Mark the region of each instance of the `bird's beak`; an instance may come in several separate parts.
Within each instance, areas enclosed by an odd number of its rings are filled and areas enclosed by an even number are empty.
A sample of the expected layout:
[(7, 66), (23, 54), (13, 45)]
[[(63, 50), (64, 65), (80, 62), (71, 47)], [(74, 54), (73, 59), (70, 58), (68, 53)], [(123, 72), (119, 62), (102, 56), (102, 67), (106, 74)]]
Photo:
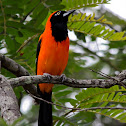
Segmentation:
[(75, 11), (76, 10), (69, 10), (71, 11), (66, 11), (63, 15), (63, 17), (67, 17)]

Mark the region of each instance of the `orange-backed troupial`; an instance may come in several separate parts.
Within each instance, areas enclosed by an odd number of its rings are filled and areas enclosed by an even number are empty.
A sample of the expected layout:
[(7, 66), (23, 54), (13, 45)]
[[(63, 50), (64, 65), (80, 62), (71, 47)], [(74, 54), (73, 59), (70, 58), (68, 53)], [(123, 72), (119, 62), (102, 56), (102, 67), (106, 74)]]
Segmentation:
[[(51, 14), (48, 19), (45, 28), (45, 30), (41, 36), (40, 36), (38, 45), (37, 50), (36, 71), (37, 69), (36, 74), (38, 75), (42, 75), (45, 73), (47, 73), (51, 75), (61, 75), (63, 72), (66, 66), (68, 61), (69, 49), (69, 41), (67, 27), (68, 16), (76, 10), (71, 10), (69, 11), (57, 11)], [(52, 126), (52, 105), (42, 101), (40, 103), (39, 117), (38, 122), (38, 126)], [(42, 98), (48, 101), (51, 101), (52, 91), (53, 84), (49, 84), (43, 83), (42, 84), (38, 84), (38, 92)]]

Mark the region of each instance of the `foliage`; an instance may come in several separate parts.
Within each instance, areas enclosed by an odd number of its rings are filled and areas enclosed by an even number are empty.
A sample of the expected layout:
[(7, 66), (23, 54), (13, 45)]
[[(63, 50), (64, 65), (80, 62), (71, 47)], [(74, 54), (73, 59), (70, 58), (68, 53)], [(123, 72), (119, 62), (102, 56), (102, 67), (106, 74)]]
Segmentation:
[[(118, 105), (118, 103), (124, 103), (125, 105), (126, 101), (126, 96), (122, 93), (126, 91), (126, 89), (122, 87), (120, 88), (117, 86), (113, 86), (112, 88), (108, 89), (97, 89), (99, 88), (93, 89), (91, 88), (86, 90), (82, 90), (82, 92), (81, 92), (77, 95), (76, 96), (76, 102), (74, 99), (73, 103), (71, 100), (71, 104), (75, 106), (77, 106), (81, 108), (85, 108), (98, 107), (114, 107)], [(110, 117), (118, 120), (124, 123), (125, 123), (126, 120), (125, 119), (126, 112), (124, 111), (125, 109), (125, 108), (121, 110), (102, 109), (91, 110), (87, 110), (87, 111), (101, 114), (102, 115)]]
[(1, 118), (0, 119), (0, 125), (3, 126), (7, 126), (6, 122)]
[(105, 29), (105, 26), (99, 25), (96, 23), (107, 24), (111, 25), (112, 23), (108, 21), (106, 21), (108, 20), (103, 17), (105, 16), (103, 16), (96, 20), (94, 19), (95, 15), (94, 12), (92, 17), (90, 13), (90, 15), (86, 17), (86, 13), (83, 14), (79, 13), (78, 15), (74, 15), (74, 16), (69, 18), (68, 27), (70, 30), (74, 30), (74, 31), (83, 33), (95, 36), (96, 37), (101, 37), (106, 40), (106, 39), (110, 41), (113, 41), (126, 40), (126, 36), (124, 37), (123, 37), (125, 33), (125, 31), (123, 32), (116, 32), (115, 34), (115, 30), (113, 30)]
[(65, 5), (65, 9), (69, 10), (72, 9), (79, 9), (83, 7), (94, 7), (98, 5), (99, 4), (103, 4), (108, 2), (110, 0), (86, 0), (82, 1), (84, 0), (78, 0), (80, 1), (75, 0), (71, 1), (73, 0), (70, 0), (66, 1), (68, 0), (63, 0), (61, 4)]
[[(64, 72), (68, 77), (72, 77), (77, 79), (104, 78), (95, 73), (91, 72), (88, 68), (90, 67), (93, 69), (105, 72), (110, 75), (113, 75), (126, 68), (125, 63), (126, 56), (125, 43), (126, 38), (125, 34), (126, 26), (125, 28), (126, 21), (108, 11), (94, 10), (97, 12), (92, 14), (83, 13), (85, 8), (90, 10), (89, 6), (90, 7), (100, 6), (100, 4), (105, 4), (109, 2), (109, 0), (49, 0), (45, 1), (37, 0), (25, 0), (19, 1), (9, 0), (0, 0), (0, 53), (3, 49), (7, 50), (4, 54), (13, 59), (24, 67), (29, 71), (31, 75), (35, 75), (35, 64), (36, 50), (38, 41), (40, 34), (44, 31), (44, 27), (49, 14), (57, 10), (63, 10), (80, 9), (81, 13), (77, 10), (75, 15), (70, 15), (68, 22), (68, 26), (69, 30), (73, 30), (77, 37), (77, 40), (71, 42), (69, 55), (69, 59), (67, 67)], [(70, 107), (85, 109), (83, 108), (102, 107), (110, 107), (125, 106), (126, 102), (126, 97), (124, 94), (126, 90), (122, 87), (115, 86), (109, 89), (98, 89), (100, 88), (92, 89), (76, 89), (65, 86), (54, 85), (53, 94), (53, 102), (65, 106), (72, 106)], [(68, 110), (57, 106), (53, 106), (54, 123), (58, 126), (59, 125), (91, 125), (97, 118), (97, 114), (101, 114), (101, 121), (105, 117), (109, 117), (111, 119), (111, 125), (115, 120), (119, 120), (121, 122), (126, 123), (126, 112), (122, 109), (100, 109), (83, 111), (79, 112), (74, 110)], [(32, 109), (27, 114), (23, 114), (23, 117), (15, 122), (13, 125), (19, 123), (19, 125), (31, 125), (37, 120), (36, 116), (38, 112), (38, 106), (32, 105)], [(20, 102), (24, 95), (26, 95), (23, 88), (19, 87), (14, 89), (20, 104)], [(10, 78), (15, 77), (6, 70), (2, 69), (2, 74)], [(118, 32), (118, 30), (114, 29), (115, 24), (125, 31)], [(6, 124), (1, 118), (0, 125), (6, 126)], [(101, 16), (97, 18), (97, 13)], [(102, 38), (99, 43), (98, 40), (99, 38)], [(107, 49), (103, 50), (103, 45)]]

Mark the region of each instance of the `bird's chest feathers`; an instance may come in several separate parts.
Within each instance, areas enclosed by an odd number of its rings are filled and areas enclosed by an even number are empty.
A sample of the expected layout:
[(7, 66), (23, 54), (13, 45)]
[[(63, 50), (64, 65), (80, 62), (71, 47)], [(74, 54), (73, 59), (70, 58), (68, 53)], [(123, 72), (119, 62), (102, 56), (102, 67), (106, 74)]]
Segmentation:
[(69, 48), (69, 41), (67, 38), (65, 41), (57, 42), (53, 39), (54, 40), (48, 40), (48, 42), (44, 44), (47, 44), (49, 46), (46, 46), (46, 50), (49, 50), (44, 52), (46, 52), (51, 53), (46, 55), (50, 57), (48, 58), (55, 57), (55, 59), (59, 60), (59, 57), (61, 61), (66, 55), (67, 58), (66, 54), (68, 54)]
[(60, 71), (64, 70), (68, 60), (69, 50), (69, 40), (68, 36), (67, 39), (61, 42), (56, 42), (54, 38), (52, 39), (51, 37), (47, 37), (46, 40), (47, 41), (42, 42), (40, 53), (40, 57), (39, 57), (41, 62), (42, 63), (40, 63), (44, 73), (45, 72), (52, 74), (59, 74), (60, 72)]

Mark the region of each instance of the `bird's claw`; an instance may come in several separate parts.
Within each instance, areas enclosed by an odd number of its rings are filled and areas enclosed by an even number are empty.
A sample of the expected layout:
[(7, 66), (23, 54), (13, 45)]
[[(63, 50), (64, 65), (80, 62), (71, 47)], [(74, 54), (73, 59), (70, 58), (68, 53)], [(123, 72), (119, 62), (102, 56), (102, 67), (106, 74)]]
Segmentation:
[(59, 77), (63, 80), (62, 81), (63, 83), (66, 79), (66, 78), (65, 74), (63, 74)]
[(43, 75), (47, 76), (48, 80), (51, 80), (51, 74), (47, 73), (43, 73)]

